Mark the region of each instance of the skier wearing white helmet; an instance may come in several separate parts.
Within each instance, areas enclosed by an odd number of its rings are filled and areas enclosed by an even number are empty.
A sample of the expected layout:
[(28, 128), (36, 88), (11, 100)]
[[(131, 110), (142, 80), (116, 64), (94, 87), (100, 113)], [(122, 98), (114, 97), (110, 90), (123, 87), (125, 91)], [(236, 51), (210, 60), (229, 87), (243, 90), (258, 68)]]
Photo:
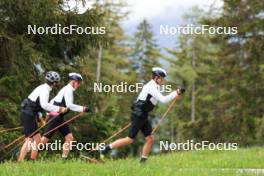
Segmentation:
[(41, 137), (38, 131), (35, 131), (39, 128), (38, 127), (36, 120), (38, 113), (44, 110), (45, 111), (51, 112), (52, 111), (60, 113), (65, 113), (67, 110), (67, 108), (61, 106), (57, 106), (49, 103), (49, 95), (52, 88), (56, 87), (58, 83), (60, 80), (60, 75), (56, 72), (52, 71), (48, 71), (50, 72), (47, 72), (45, 77), (46, 81), (47, 82), (43, 84), (34, 89), (30, 95), (25, 99), (23, 101), (21, 105), (21, 115), (20, 117), (22, 122), (23, 128), (23, 132), (26, 138), (24, 143), (20, 151), (19, 158), (18, 156), (18, 161), (22, 161), (25, 157), (27, 153), (30, 149), (31, 143), (34, 141), (33, 145), (37, 146), (41, 139)]
[[(74, 104), (74, 91), (78, 88), (79, 88), (83, 79), (81, 75), (77, 73), (69, 73), (69, 83), (61, 89), (58, 93), (51, 101), (52, 104), (64, 107), (66, 107), (71, 110), (77, 112), (89, 112), (89, 108), (85, 106), (82, 106)], [(49, 114), (50, 118), (48, 119), (51, 120), (53, 116), (57, 116), (56, 119), (53, 120), (48, 123), (47, 127), (44, 132), (44, 134), (41, 140), (41, 144), (46, 144), (56, 131), (55, 131), (51, 133), (48, 132), (55, 128), (59, 125), (65, 122), (64, 117), (66, 113), (62, 113), (58, 117), (57, 114), (53, 112)], [(64, 136), (65, 140), (63, 149), (62, 158), (65, 159), (67, 158), (70, 150), (70, 145), (74, 138), (68, 124), (66, 124), (59, 128), (58, 127), (58, 131)]]
[(153, 110), (153, 109), (157, 104), (159, 102), (163, 103), (167, 103), (177, 97), (181, 95), (184, 91), (184, 89), (178, 89), (165, 96), (161, 94), (159, 87), (164, 84), (164, 79), (167, 75), (166, 71), (159, 67), (153, 67), (152, 70), (152, 79), (148, 83), (144, 85), (142, 90), (133, 105), (132, 108), (131, 120), (132, 120), (129, 131), (127, 137), (119, 139), (109, 145), (108, 144), (104, 150), (101, 150), (101, 154), (104, 155), (108, 153), (112, 149), (118, 148), (122, 146), (128, 145), (133, 143), (136, 136), (139, 131), (143, 133), (146, 142), (143, 148), (142, 155), (139, 163), (144, 163), (147, 159), (152, 147), (154, 141), (154, 137), (152, 134), (152, 127), (149, 119), (148, 118), (148, 113)]

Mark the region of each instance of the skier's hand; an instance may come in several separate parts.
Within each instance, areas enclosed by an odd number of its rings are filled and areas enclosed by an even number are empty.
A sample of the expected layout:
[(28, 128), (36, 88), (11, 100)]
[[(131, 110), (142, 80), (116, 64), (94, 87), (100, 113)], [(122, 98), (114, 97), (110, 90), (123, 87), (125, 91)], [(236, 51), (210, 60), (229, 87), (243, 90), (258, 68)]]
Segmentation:
[(39, 117), (38, 122), (38, 127), (41, 127), (46, 125), (46, 121), (41, 117)]
[(68, 108), (62, 107), (59, 108), (59, 113), (64, 113), (68, 112)]
[(84, 106), (83, 108), (83, 112), (91, 112), (90, 108)]
[(183, 88), (179, 88), (176, 90), (178, 95), (182, 95), (185, 91), (185, 89)]

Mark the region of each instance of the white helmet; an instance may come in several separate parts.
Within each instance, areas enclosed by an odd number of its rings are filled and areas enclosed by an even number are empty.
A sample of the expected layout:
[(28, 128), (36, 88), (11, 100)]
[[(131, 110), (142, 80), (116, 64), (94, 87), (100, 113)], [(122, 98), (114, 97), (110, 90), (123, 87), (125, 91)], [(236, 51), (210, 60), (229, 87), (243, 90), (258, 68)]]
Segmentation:
[(52, 83), (55, 82), (59, 82), (60, 80), (60, 76), (57, 72), (53, 71), (50, 71), (46, 73), (45, 79), (50, 82)]
[(71, 80), (82, 81), (83, 79), (81, 75), (77, 73), (69, 73), (69, 79)]
[(166, 71), (163, 69), (159, 67), (153, 67), (152, 69), (152, 73), (157, 76), (164, 77), (168, 76), (167, 75)]

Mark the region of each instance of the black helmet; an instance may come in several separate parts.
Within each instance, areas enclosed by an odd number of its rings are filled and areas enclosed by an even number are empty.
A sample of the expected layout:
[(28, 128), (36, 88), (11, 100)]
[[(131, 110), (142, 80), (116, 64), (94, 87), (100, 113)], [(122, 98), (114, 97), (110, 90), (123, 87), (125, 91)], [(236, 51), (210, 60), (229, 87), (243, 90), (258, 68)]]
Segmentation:
[(162, 77), (166, 77), (167, 75), (166, 71), (163, 69), (159, 67), (153, 67), (152, 70), (153, 75)]
[(46, 74), (45, 79), (49, 82), (53, 83), (54, 82), (59, 82), (60, 80), (60, 76), (57, 72), (53, 71), (48, 71)]
[(82, 81), (83, 79), (81, 75), (77, 73), (69, 73), (69, 79), (71, 80)]

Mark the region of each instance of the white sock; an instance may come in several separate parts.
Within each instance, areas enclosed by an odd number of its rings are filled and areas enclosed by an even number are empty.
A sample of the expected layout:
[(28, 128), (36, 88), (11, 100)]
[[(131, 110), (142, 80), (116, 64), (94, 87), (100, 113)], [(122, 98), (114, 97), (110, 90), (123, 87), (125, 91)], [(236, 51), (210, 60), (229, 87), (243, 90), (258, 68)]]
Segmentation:
[(67, 155), (62, 154), (62, 158), (67, 158)]
[(149, 157), (147, 156), (142, 155), (141, 158), (143, 158), (147, 159)]
[(109, 144), (110, 149), (112, 149), (112, 144)]

